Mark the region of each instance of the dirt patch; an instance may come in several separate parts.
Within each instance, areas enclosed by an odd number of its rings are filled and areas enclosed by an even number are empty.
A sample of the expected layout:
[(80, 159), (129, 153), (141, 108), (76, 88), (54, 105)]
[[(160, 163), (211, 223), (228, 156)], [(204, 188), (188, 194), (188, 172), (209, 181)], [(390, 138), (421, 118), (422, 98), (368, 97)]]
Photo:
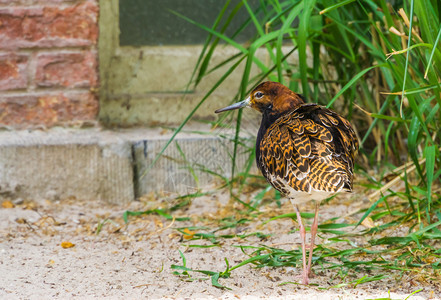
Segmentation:
[[(190, 217), (187, 221), (168, 220), (162, 216), (153, 214), (130, 218), (127, 226), (123, 220), (123, 213), (127, 210), (137, 211), (171, 205), (172, 199), (150, 197), (141, 202), (135, 202), (125, 207), (111, 205), (96, 201), (78, 201), (73, 199), (54, 202), (44, 201), (40, 202), (26, 201), (13, 207), (0, 209), (0, 298), (16, 299), (69, 298), (76, 296), (83, 298), (207, 298), (230, 299), (272, 298), (295, 299), (361, 299), (387, 297), (403, 299), (418, 289), (423, 290), (408, 299), (440, 299), (441, 295), (438, 283), (415, 281), (415, 274), (393, 274), (385, 279), (358, 285), (354, 288), (353, 284), (337, 288), (330, 287), (372, 274), (352, 274), (353, 278), (342, 279), (335, 271), (322, 270), (317, 265), (313, 267), (317, 274), (311, 281), (313, 285), (279, 284), (295, 281), (301, 270), (294, 267), (272, 267), (256, 268), (249, 264), (233, 270), (229, 278), (222, 278), (218, 281), (232, 290), (215, 288), (204, 274), (191, 273), (191, 281), (184, 276), (174, 275), (171, 265), (183, 265), (179, 250), (185, 255), (188, 268), (201, 270), (222, 271), (226, 268), (225, 257), (232, 267), (248, 258), (238, 245), (247, 246), (271, 246), (288, 250), (299, 246), (299, 237), (296, 224), (289, 219), (280, 219), (264, 224), (266, 216), (292, 211), (286, 202), (280, 208), (273, 204), (262, 206), (263, 216), (237, 226), (225, 229), (219, 233), (235, 236), (258, 231), (272, 236), (251, 235), (244, 238), (233, 237), (224, 239), (214, 248), (209, 240), (188, 240), (175, 228), (199, 225), (217, 227), (219, 219), (226, 215), (241, 214), (229, 200), (228, 192), (219, 193), (193, 199), (192, 204), (172, 213), (176, 217)], [(359, 198), (354, 202), (354, 196), (345, 195), (322, 206), (320, 212), (320, 221), (326, 220), (334, 216), (344, 216), (348, 219), (356, 219), (352, 212), (367, 201)], [(327, 243), (327, 234), (321, 234), (318, 243)], [(194, 247), (190, 245), (206, 246), (210, 248)], [(366, 242), (354, 239), (354, 243)]]

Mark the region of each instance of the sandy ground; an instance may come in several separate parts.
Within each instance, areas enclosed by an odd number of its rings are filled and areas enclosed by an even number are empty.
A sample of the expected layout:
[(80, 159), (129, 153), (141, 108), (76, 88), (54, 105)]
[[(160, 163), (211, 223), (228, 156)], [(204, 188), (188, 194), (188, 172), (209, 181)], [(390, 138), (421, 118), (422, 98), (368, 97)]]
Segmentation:
[[(398, 280), (393, 276), (384, 280), (359, 285), (355, 288), (351, 285), (340, 288), (328, 288), (342, 282), (327, 272), (319, 272), (311, 281), (314, 285), (306, 286), (295, 284), (280, 285), (280, 283), (295, 280), (300, 273), (300, 269), (283, 267), (275, 268), (254, 268), (248, 264), (233, 271), (230, 278), (220, 279), (220, 283), (232, 289), (230, 290), (213, 287), (209, 280), (197, 279), (191, 282), (173, 274), (172, 264), (183, 265), (178, 249), (185, 254), (188, 268), (221, 271), (225, 269), (225, 257), (233, 266), (248, 258), (236, 245), (266, 245), (289, 249), (300, 246), (298, 231), (288, 233), (297, 227), (290, 219), (282, 219), (262, 225), (261, 219), (228, 230), (233, 234), (260, 231), (264, 233), (273, 233), (272, 237), (262, 240), (257, 237), (223, 239), (221, 247), (203, 248), (189, 248), (190, 244), (211, 245), (207, 240), (187, 241), (175, 228), (201, 224), (216, 227), (216, 218), (229, 213), (225, 206), (229, 198), (225, 191), (214, 195), (194, 199), (191, 205), (175, 212), (175, 216), (191, 216), (191, 221), (172, 221), (156, 215), (145, 215), (141, 217), (131, 217), (127, 226), (122, 218), (124, 210), (140, 210), (169, 205), (171, 200), (166, 197), (160, 200), (153, 196), (126, 206), (114, 206), (96, 201), (80, 201), (73, 199), (53, 202), (43, 201), (24, 201), (10, 208), (6, 204), (0, 211), (0, 299), (102, 298), (117, 299), (165, 298), (176, 299), (249, 299), (264, 298), (297, 299), (376, 299), (381, 298), (404, 299), (419, 288), (424, 290), (407, 299), (441, 299), (438, 282), (422, 284), (405, 275)], [(335, 199), (321, 208), (320, 219), (325, 220), (336, 215), (347, 215), (352, 218), (353, 205), (347, 205), (348, 199), (339, 200)], [(203, 278), (202, 274), (192, 273), (194, 278)], [(359, 199), (358, 205), (369, 205)], [(317, 243), (325, 243), (325, 239), (319, 239)], [(365, 274), (355, 274), (359, 279)], [(264, 209), (276, 209), (271, 205)], [(102, 230), (95, 234), (98, 227)]]

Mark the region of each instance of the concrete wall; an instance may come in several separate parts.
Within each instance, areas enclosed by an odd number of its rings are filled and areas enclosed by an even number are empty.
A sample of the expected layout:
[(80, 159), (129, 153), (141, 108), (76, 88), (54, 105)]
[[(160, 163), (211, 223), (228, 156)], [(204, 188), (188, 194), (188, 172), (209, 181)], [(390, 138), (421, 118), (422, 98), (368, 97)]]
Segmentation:
[[(100, 93), (100, 120), (105, 124), (127, 126), (137, 125), (178, 124), (182, 122), (205, 95), (234, 62), (226, 65), (205, 77), (195, 89), (191, 84), (189, 93), (184, 94), (202, 49), (202, 45), (146, 46), (119, 46), (119, 11), (118, 0), (100, 0), (100, 27), (99, 48), (101, 88)], [(234, 100), (239, 100), (237, 94), (241, 81), (242, 71), (245, 65), (245, 60), (218, 89), (204, 103), (196, 113), (195, 118), (210, 120), (215, 120), (214, 110), (225, 105)], [(213, 54), (211, 67), (240, 52), (232, 46), (220, 45)], [(269, 63), (269, 56), (266, 49), (258, 49), (256, 56), (265, 64)], [(257, 68), (253, 67), (251, 77), (259, 72)], [(292, 49), (288, 46), (286, 52)]]
[[(93, 129), (82, 130), (55, 128), (47, 131), (0, 131), (0, 199), (43, 199), (54, 200), (70, 198), (90, 200), (100, 199), (111, 203), (122, 204), (132, 201), (141, 196), (153, 192), (179, 194), (189, 194), (213, 182), (217, 178), (210, 173), (219, 173), (219, 177), (231, 177), (233, 144), (227, 139), (222, 139), (214, 135), (210, 137), (193, 134), (181, 134), (166, 150), (155, 165), (151, 165), (170, 137), (170, 133), (161, 135), (159, 129), (133, 129), (117, 131)], [(239, 153), (236, 163), (239, 170), (243, 169), (249, 154)]]

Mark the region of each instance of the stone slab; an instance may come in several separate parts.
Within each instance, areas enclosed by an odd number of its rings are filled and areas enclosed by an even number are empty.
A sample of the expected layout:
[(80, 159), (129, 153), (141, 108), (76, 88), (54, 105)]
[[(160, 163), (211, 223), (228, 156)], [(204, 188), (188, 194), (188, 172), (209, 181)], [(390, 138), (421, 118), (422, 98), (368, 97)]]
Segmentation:
[[(152, 139), (134, 142), (135, 171), (137, 186), (136, 190), (138, 196), (157, 191), (185, 194), (194, 193), (197, 189), (212, 183), (216, 179), (220, 184), (225, 178), (229, 179), (232, 174), (233, 143), (220, 138), (196, 137), (191, 138), (179, 138), (170, 145), (156, 163), (152, 166), (153, 161), (163, 148), (168, 140), (156, 140)], [(245, 166), (250, 153), (242, 152), (237, 156), (236, 163), (236, 172)]]
[[(153, 166), (152, 162), (170, 138), (171, 132), (163, 133), (161, 129), (130, 129), (111, 131), (94, 128), (88, 129), (66, 129), (54, 128), (47, 131), (0, 131), (0, 199), (43, 199), (54, 200), (72, 197), (89, 200), (101, 199), (111, 203), (120, 204), (130, 202), (143, 195), (153, 192), (166, 192), (183, 194), (192, 192), (211, 183), (217, 178), (227, 178), (231, 177), (233, 144), (224, 131), (221, 136), (186, 133), (179, 134)], [(246, 164), (249, 154), (241, 147), (237, 160), (237, 165), (239, 170)], [(252, 138), (246, 141), (252, 142)]]
[(40, 198), (52, 200), (74, 197), (80, 199), (102, 199), (112, 203), (124, 203), (134, 199), (134, 190), (132, 181), (133, 175), (131, 145), (124, 140), (117, 137), (113, 140), (106, 139), (97, 132), (70, 132), (66, 131), (32, 132), (19, 131), (21, 132), (0, 132), (0, 198), (21, 198), (25, 199)]

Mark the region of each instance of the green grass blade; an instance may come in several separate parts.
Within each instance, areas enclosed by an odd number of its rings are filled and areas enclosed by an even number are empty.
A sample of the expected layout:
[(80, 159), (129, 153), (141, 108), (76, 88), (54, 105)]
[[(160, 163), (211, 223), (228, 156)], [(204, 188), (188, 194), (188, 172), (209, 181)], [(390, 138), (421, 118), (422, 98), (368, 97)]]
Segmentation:
[(284, 83), (282, 69), (282, 56), (283, 58), (282, 47), (283, 37), (287, 32), (287, 31), (292, 25), (292, 23), (297, 16), (299, 15), (300, 11), (303, 7), (303, 5), (299, 5), (304, 2), (299, 2), (294, 5), (289, 13), (287, 18), (283, 23), (282, 27), (279, 31), (279, 32), (276, 43), (276, 62), (278, 78), (278, 81), (283, 84)]
[(396, 117), (385, 115), (373, 113), (369, 115), (372, 116), (370, 117), (381, 119), (392, 121), (400, 123), (405, 122), (407, 122), (407, 120), (403, 120), (402, 118)]
[(433, 182), (434, 174), (436, 147), (433, 145), (425, 147), (426, 168), (427, 189), (428, 210), (430, 211), (430, 207), (432, 202), (432, 186)]
[[(218, 41), (218, 39), (215, 40), (209, 50), (207, 55), (205, 56), (208, 46), (212, 38), (212, 34), (209, 34), (204, 43), (203, 48), (198, 58), (198, 60), (194, 68), (188, 84), (186, 90), (188, 90), (191, 82), (192, 82), (197, 70), (199, 69), (198, 75), (195, 81), (195, 86), (197, 86), (205, 72), (208, 66), (208, 62), (211, 58)], [(221, 10), (216, 19), (212, 27), (213, 30), (215, 30), (219, 24), (227, 9), (231, 1), (232, 0), (227, 0), (224, 6)]]
[(141, 176), (142, 179), (151, 169), (156, 163), (177, 135), (192, 117), (199, 108), (206, 100), (231, 73), (237, 68), (244, 58), (243, 57), (239, 60), (232, 66), (229, 69), (213, 86), (207, 93), (199, 102), (193, 109), (183, 122), (179, 126), (161, 150), (156, 156), (154, 160)]
[(302, 88), (302, 92), (305, 97), (309, 99), (310, 90), (309, 92), (308, 75), (307, 56), (306, 52), (307, 46), (307, 39), (309, 31), (311, 13), (316, 2), (315, 0), (310, 0), (308, 1), (302, 1), (303, 10), (300, 16), (300, 20), (298, 34), (297, 43), (299, 51), (299, 69), (301, 78)]
[[(406, 58), (404, 70), (404, 74), (402, 84), (402, 91), (401, 100), (400, 115), (403, 119), (404, 118), (403, 111), (404, 96), (404, 92), (406, 87), (406, 83), (408, 71), (409, 61), (409, 51), (407, 51), (406, 54)], [(413, 17), (414, 9), (414, 0), (411, 0), (410, 3), (411, 4), (410, 11), (410, 21), (407, 48), (411, 48), (412, 34)]]
[(385, 200), (388, 196), (383, 196), (379, 199), (373, 204), (371, 206), (365, 213), (361, 218), (357, 224), (355, 225), (358, 226), (366, 219), (366, 218), (378, 205), (380, 203)]
[(355, 1), (356, 0), (346, 0), (344, 1), (338, 1), (340, 2), (336, 4), (328, 7), (320, 11), (320, 14), (323, 14), (331, 12), (331, 11), (346, 5)]
[[(194, 25), (210, 33), (210, 34), (214, 35), (228, 43), (230, 45), (234, 47), (244, 54), (248, 56), (248, 50), (240, 44), (231, 39), (224, 35), (208, 27), (198, 23), (183, 15), (175, 11), (171, 11), (172, 13)], [(259, 66), (262, 70), (266, 69), (266, 67), (261, 61), (257, 59), (257, 57), (252, 56), (253, 59), (255, 64)]]
[(200, 188), (199, 187), (199, 179), (193, 167), (189, 161), (188, 160), (184, 152), (180, 146), (180, 145), (176, 140), (175, 145), (186, 166), (189, 172), (193, 178), (196, 184), (196, 187)]
[(419, 134), (421, 129), (420, 122), (417, 116), (415, 115), (412, 119), (409, 127), (408, 142), (408, 150), (409, 154), (415, 165), (417, 169), (417, 171), (421, 178), (423, 178), (423, 176), (421, 168), (419, 164), (418, 159), (417, 149), (418, 147), (417, 142)]
[(345, 86), (341, 89), (339, 91), (329, 102), (326, 106), (327, 108), (331, 107), (334, 102), (347, 90), (355, 83), (365, 74), (371, 70), (375, 68), (381, 67), (385, 65), (385, 64), (381, 65), (378, 65), (372, 66), (361, 71), (352, 78), (349, 82), (345, 84)]
[(440, 25), (436, 39), (433, 45), (432, 49), (427, 65), (426, 70), (423, 77), (427, 79), (427, 75), (432, 64), (432, 61), (436, 51), (439, 49), (437, 46), (440, 41), (441, 37), (441, 23)]

